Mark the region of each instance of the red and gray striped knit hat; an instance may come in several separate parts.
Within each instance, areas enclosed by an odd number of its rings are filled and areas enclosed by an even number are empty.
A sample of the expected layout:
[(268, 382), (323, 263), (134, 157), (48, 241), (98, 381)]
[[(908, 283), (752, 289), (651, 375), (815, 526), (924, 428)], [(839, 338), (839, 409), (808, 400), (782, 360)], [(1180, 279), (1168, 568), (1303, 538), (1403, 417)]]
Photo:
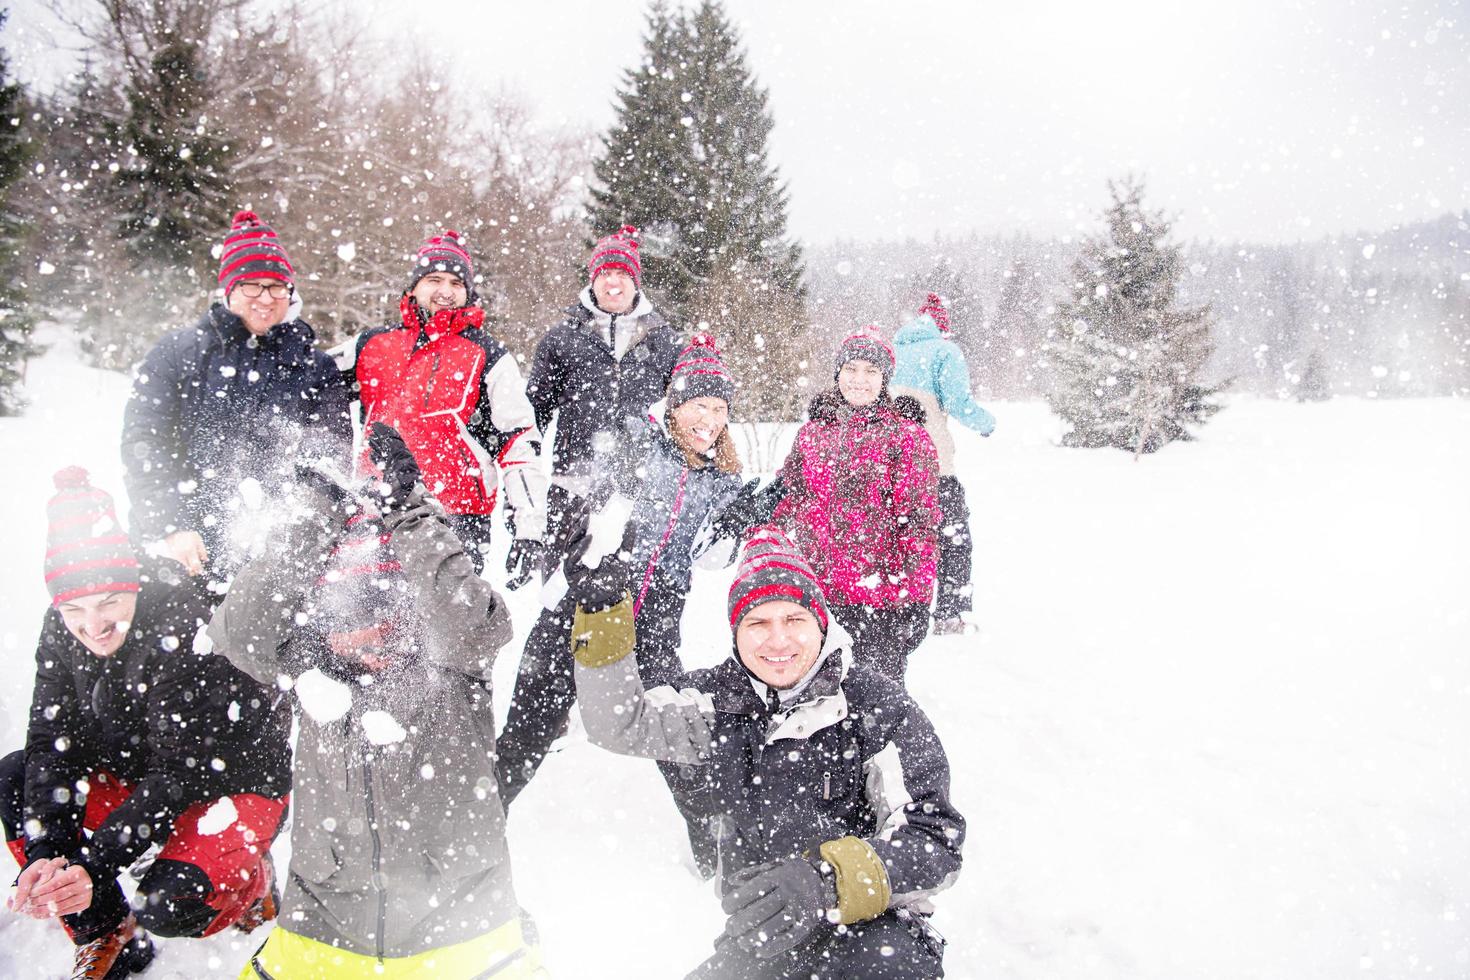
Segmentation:
[(129, 541), (117, 518), (111, 495), (91, 485), (86, 469), (74, 465), (59, 471), (52, 477), (58, 492), (47, 504), (47, 548), (44, 559), (45, 582), (55, 606), (89, 594), (139, 591), (139, 565)]
[(925, 303), (917, 312), (921, 315), (928, 314), (942, 332), (948, 333), (950, 329), (949, 313), (944, 306), (942, 298), (938, 293), (929, 292), (927, 296)]
[(674, 409), (691, 399), (705, 396), (723, 399), (727, 404), (734, 404), (735, 385), (719, 354), (713, 336), (702, 333), (694, 336), (679, 356), (672, 371), (667, 393), (667, 405)]
[(845, 338), (838, 350), (834, 370), (834, 379), (848, 361), (859, 360), (867, 361), (880, 369), (885, 386), (889, 381), (895, 368), (896, 360), (893, 346), (882, 337), (878, 327), (874, 325), (867, 325)]
[(391, 535), (377, 518), (360, 514), (348, 522), (347, 530), (328, 559), (326, 570), (317, 581), (315, 604), (318, 627), (325, 633), (351, 632), (375, 626), (386, 627), (396, 621), (408, 607), (407, 583), (402, 574), (401, 565), (389, 546)]
[(440, 235), (429, 236), (418, 250), (405, 292), (411, 292), (422, 278), (432, 272), (447, 272), (460, 278), (469, 293), (469, 302), (473, 302), (476, 296), (473, 263), (458, 231), (451, 229)]
[(787, 600), (801, 604), (816, 616), (824, 632), (828, 627), (829, 617), (822, 590), (811, 567), (783, 532), (774, 525), (763, 525), (752, 530), (743, 550), (737, 573), (728, 593), (728, 608), (730, 625), (733, 631), (749, 610), (765, 602), (776, 600)]
[(294, 283), (294, 271), (288, 255), (273, 229), (264, 223), (253, 211), (239, 211), (234, 217), (232, 228), (223, 241), (218, 280), (227, 298), (236, 283), (245, 278), (273, 278), (289, 284)]
[(636, 288), (641, 288), (641, 267), (638, 251), (637, 229), (632, 225), (623, 225), (620, 230), (599, 240), (596, 244), (588, 264), (589, 282), (595, 281), (601, 272), (609, 268), (620, 268), (631, 277)]

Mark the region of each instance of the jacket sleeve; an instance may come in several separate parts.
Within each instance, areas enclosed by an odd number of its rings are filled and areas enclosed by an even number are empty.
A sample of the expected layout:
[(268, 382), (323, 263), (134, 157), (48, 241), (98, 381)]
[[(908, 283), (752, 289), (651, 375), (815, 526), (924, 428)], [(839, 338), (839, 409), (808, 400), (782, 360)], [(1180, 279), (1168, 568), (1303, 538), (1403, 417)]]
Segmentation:
[(906, 422), (902, 425), (900, 456), (891, 504), (897, 528), (895, 559), (899, 569), (909, 578), (908, 585), (911, 594), (926, 595), (935, 574), (938, 545), (938, 529), (941, 518), (937, 500), (938, 486), (938, 456), (931, 440), (921, 424)]
[(917, 903), (954, 883), (960, 868), (965, 822), (949, 801), (950, 772), (946, 754), (930, 721), (912, 700), (895, 690), (893, 698), (885, 698), (885, 713), (897, 709), (896, 722), (887, 726), (886, 738), (863, 761), (866, 797), (877, 818), (877, 831), (864, 842), (881, 864), (888, 888), (887, 908)]
[(579, 608), (572, 628), (576, 687), (584, 726), (591, 742), (619, 754), (687, 764), (707, 763), (714, 707), (710, 696), (691, 687), (680, 690), (664, 685), (645, 692), (634, 656), (633, 612), (630, 598), (604, 612), (588, 614)]
[(482, 408), (472, 416), (469, 428), (471, 436), (494, 454), (494, 462), (501, 474), (501, 483), (514, 518), (515, 536), (522, 539), (543, 540), (546, 532), (548, 479), (540, 464), (541, 437), (536, 414), (527, 396), (527, 390), (513, 356), (505, 351), (482, 376), (479, 404)]
[(25, 748), (24, 819), (27, 837), (26, 856), (30, 860), (66, 855), (76, 850), (81, 830), (81, 814), (69, 797), (89, 774), (91, 751), (88, 737), (92, 726), (83, 719), (75, 683), (61, 646), (68, 635), (57, 614), (47, 612), (36, 651), (34, 688)]
[(942, 410), (982, 436), (988, 436), (994, 431), (996, 423), (994, 416), (974, 401), (971, 390), (968, 368), (963, 352), (953, 343), (947, 345), (936, 366), (936, 384), (938, 397)]
[(383, 522), (392, 535), (392, 546), (410, 588), (419, 620), (427, 633), (423, 656), (434, 664), (489, 682), (497, 653), (512, 640), (512, 625), (502, 597), (476, 572), (460, 541), (443, 518), (442, 508), (419, 486), (404, 509), (385, 514)]
[(286, 560), (281, 556), (264, 555), (253, 558), (237, 573), (224, 600), (214, 612), (206, 629), (207, 645), (215, 654), (223, 656), (239, 670), (265, 686), (277, 687), (283, 676), (294, 676), (294, 670), (286, 664), (285, 650), (297, 628), (297, 618), (306, 614), (306, 598), (313, 575), (303, 563)]
[(137, 370), (130, 399), (125, 407), (121, 446), (124, 480), (131, 504), (130, 525), (133, 536), (144, 541), (155, 541), (184, 528), (181, 486), (188, 482), (181, 429), (182, 403), (185, 396), (185, 359), (179, 335), (169, 335), (152, 347)]
[(565, 379), (558, 353), (557, 327), (553, 327), (544, 334), (537, 345), (525, 389), (526, 395), (534, 411), (535, 425), (538, 432), (544, 434), (550, 425), (562, 397), (562, 387)]

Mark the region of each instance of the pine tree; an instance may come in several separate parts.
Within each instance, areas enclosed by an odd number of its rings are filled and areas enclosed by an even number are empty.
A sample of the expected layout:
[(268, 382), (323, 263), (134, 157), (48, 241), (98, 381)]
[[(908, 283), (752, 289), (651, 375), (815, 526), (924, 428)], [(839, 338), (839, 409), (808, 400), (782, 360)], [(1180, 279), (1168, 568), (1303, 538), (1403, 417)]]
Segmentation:
[(787, 192), (769, 158), (765, 143), (773, 127), (766, 90), (758, 85), (746, 63), (740, 40), (718, 0), (705, 0), (690, 14), (671, 12), (663, 0), (656, 0), (650, 9), (644, 56), (638, 68), (623, 73), (616, 123), (604, 138), (604, 152), (595, 163), (590, 226), (595, 236), (630, 222), (643, 230), (645, 275), (669, 310), (696, 319), (718, 300), (700, 301), (712, 280), (736, 269), (758, 281), (760, 289), (803, 301), (801, 248), (786, 238)]
[(1048, 400), (1052, 409), (1072, 426), (1063, 444), (1084, 447), (1114, 446), (1138, 454), (1151, 453), (1175, 439), (1190, 439), (1189, 426), (1202, 424), (1222, 406), (1212, 400), (1220, 388), (1202, 385), (1197, 378), (1212, 349), (1209, 307), (1181, 308), (1176, 297), (1182, 269), (1181, 248), (1168, 242), (1170, 226), (1162, 212), (1147, 212), (1142, 205), (1143, 184), (1131, 178), (1108, 185), (1114, 203), (1105, 213), (1107, 234), (1087, 239), (1074, 266), (1071, 299), (1058, 304), (1055, 337), (1050, 343), (1057, 379)]
[[(20, 389), (27, 359), (36, 352), (31, 336), (35, 318), (30, 309), (26, 289), (29, 266), (24, 231), (12, 199), (31, 153), (31, 140), (27, 130), (25, 96), (19, 84), (9, 78), (8, 57), (0, 50), (0, 415), (14, 415), (23, 407)], [(4, 25), (8, 12), (0, 11), (0, 29)]]
[(683, 16), (672, 14), (664, 0), (655, 0), (649, 11), (643, 58), (637, 67), (624, 71), (618, 96), (617, 120), (602, 139), (603, 152), (593, 164), (595, 182), (588, 226), (594, 238), (630, 223), (642, 230), (641, 256), (645, 280), (658, 284), (661, 299), (676, 306), (693, 292), (695, 271), (683, 262), (687, 252), (681, 222), (696, 194), (690, 186), (695, 166), (689, 127), (681, 121), (689, 115), (682, 81), (689, 66), (684, 53), (690, 44)]
[(219, 234), (219, 228), (228, 227), (230, 208), (230, 148), (210, 120), (214, 95), (198, 39), (177, 38), (152, 55), (146, 70), (135, 71), (128, 88), (129, 115), (120, 137), (126, 153), (115, 183), (121, 205), (119, 233), (139, 257), (184, 266), (199, 258), (198, 242)]

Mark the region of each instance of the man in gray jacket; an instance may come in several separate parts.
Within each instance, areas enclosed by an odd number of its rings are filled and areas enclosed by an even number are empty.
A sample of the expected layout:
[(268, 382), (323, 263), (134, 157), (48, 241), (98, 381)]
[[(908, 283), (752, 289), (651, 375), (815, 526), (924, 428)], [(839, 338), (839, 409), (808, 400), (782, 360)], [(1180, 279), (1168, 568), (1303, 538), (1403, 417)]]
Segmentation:
[(300, 727), (293, 768), (292, 854), (278, 927), (256, 954), (246, 976), (284, 978), (370, 974), (378, 963), (395, 971), (431, 970), (436, 977), (538, 977), (539, 949), (523, 933), (511, 875), (494, 763), (494, 723), (489, 682), (495, 655), (512, 637), (502, 598), (477, 574), (437, 503), (420, 485), (418, 468), (396, 431), (377, 423), (368, 443), (383, 476), (368, 499), (355, 498), (310, 475), (300, 489), (306, 516), (287, 527), (276, 554), (255, 560), (242, 570), (207, 630), (214, 649), (258, 681), (294, 690)]

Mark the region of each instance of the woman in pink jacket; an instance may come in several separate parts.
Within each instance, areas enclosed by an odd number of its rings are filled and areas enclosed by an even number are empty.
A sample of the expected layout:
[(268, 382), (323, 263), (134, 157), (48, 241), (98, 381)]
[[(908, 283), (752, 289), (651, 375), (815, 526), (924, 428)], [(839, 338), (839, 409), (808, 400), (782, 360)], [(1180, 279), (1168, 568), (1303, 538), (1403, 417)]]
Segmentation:
[(773, 518), (786, 529), (816, 572), (833, 613), (854, 638), (854, 657), (902, 683), (907, 657), (925, 638), (935, 582), (940, 514), (937, 504), (938, 469), (936, 451), (922, 424), (923, 410), (910, 398), (892, 399), (887, 388), (895, 363), (892, 347), (870, 326), (845, 339), (836, 358), (835, 387), (817, 396), (781, 472), (788, 491)]

